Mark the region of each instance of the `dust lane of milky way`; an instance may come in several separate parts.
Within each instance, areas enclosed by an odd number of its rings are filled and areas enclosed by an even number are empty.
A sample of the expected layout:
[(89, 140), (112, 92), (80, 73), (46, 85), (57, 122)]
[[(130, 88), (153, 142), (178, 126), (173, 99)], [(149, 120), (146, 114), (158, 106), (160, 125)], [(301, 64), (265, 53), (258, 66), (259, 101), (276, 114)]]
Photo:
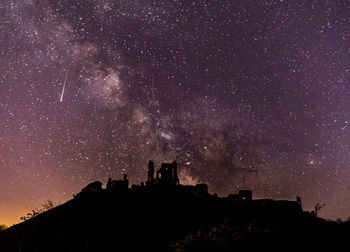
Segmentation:
[(305, 209), (311, 209), (319, 202), (327, 204), (319, 214), (328, 218), (347, 218), (350, 214), (350, 157), (349, 153), (350, 133), (350, 87), (349, 83), (350, 55), (350, 2), (341, 0), (310, 0), (288, 1), (277, 0), (197, 1), (174, 0), (160, 1), (143, 0), (129, 1), (99, 0), (93, 1), (1, 0), (0, 8), (0, 223), (10, 224), (18, 222), (20, 217), (49, 199), (57, 203), (66, 201), (88, 183), (95, 180), (106, 182), (108, 177), (121, 178), (123, 173), (127, 173), (132, 183), (145, 181), (147, 161), (152, 158), (158, 167), (162, 161), (178, 160), (182, 183), (207, 183), (211, 191), (223, 196), (244, 189), (253, 189), (254, 196), (278, 199), (295, 199), (299, 194)]

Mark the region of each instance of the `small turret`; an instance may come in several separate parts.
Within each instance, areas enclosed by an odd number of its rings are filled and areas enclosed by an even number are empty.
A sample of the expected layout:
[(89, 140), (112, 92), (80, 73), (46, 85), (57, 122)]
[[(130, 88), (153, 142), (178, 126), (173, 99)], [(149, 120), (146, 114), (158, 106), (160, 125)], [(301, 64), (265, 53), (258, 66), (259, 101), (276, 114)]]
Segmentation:
[(171, 176), (170, 183), (173, 184), (177, 185), (179, 184), (179, 180), (177, 172), (177, 165), (176, 161), (173, 161), (171, 164)]
[(112, 180), (110, 176), (106, 185), (106, 189), (109, 189), (107, 190), (111, 189), (112, 184)]
[(127, 178), (127, 174), (124, 174), (123, 183), (125, 188), (127, 189), (129, 184), (129, 182)]
[(154, 180), (154, 162), (150, 160), (149, 159), (148, 168), (148, 178), (146, 184), (153, 184)]

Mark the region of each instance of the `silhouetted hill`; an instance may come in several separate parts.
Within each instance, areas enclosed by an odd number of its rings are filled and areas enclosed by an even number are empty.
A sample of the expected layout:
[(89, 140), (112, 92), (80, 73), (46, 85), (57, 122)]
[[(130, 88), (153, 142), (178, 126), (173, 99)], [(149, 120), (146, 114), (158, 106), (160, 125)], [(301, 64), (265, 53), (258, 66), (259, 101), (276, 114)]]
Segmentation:
[(313, 250), (323, 250), (328, 249), (334, 251), (335, 247), (346, 245), (350, 228), (348, 223), (341, 224), (320, 219), (309, 213), (302, 211), (300, 202), (293, 201), (254, 200), (249, 197), (249, 191), (243, 191), (239, 194), (223, 198), (208, 194), (206, 185), (190, 186), (183, 186), (176, 183), (156, 183), (128, 188), (126, 177), (120, 181), (109, 181), (106, 189), (100, 189), (100, 183), (95, 183), (85, 188), (74, 199), (22, 223), (0, 232), (0, 252), (85, 251), (247, 251), (267, 249), (277, 251), (304, 250), (308, 248)]

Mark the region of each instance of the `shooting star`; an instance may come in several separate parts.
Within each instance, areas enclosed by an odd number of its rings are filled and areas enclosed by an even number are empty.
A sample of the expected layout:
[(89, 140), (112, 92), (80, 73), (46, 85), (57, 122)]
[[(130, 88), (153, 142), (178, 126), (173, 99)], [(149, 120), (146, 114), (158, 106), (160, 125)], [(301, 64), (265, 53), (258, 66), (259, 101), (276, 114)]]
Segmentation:
[(60, 98), (60, 102), (63, 102), (63, 98), (66, 84), (67, 80), (68, 73), (66, 73), (66, 75), (63, 87), (62, 92)]

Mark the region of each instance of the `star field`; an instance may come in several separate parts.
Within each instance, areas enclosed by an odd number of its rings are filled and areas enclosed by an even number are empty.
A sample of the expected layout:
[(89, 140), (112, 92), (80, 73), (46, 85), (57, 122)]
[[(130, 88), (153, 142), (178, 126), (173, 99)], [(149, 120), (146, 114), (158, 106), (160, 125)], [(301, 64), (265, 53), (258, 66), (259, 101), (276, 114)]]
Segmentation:
[(148, 159), (154, 160), (157, 168), (162, 162), (175, 160), (179, 161), (180, 179), (183, 183), (207, 183), (211, 191), (223, 196), (241, 189), (252, 189), (255, 197), (295, 200), (296, 196), (301, 196), (304, 209), (311, 210), (319, 201), (328, 204), (321, 210), (321, 216), (329, 218), (346, 218), (350, 216), (350, 57), (350, 2), (342, 0), (197, 1), (171, 0), (158, 1), (66, 0), (1, 0), (0, 8), (0, 223), (10, 224), (18, 222), (20, 217), (50, 198), (55, 202), (65, 202), (89, 182), (100, 179), (104, 184), (110, 176), (117, 180), (126, 172), (132, 184), (145, 181)]

